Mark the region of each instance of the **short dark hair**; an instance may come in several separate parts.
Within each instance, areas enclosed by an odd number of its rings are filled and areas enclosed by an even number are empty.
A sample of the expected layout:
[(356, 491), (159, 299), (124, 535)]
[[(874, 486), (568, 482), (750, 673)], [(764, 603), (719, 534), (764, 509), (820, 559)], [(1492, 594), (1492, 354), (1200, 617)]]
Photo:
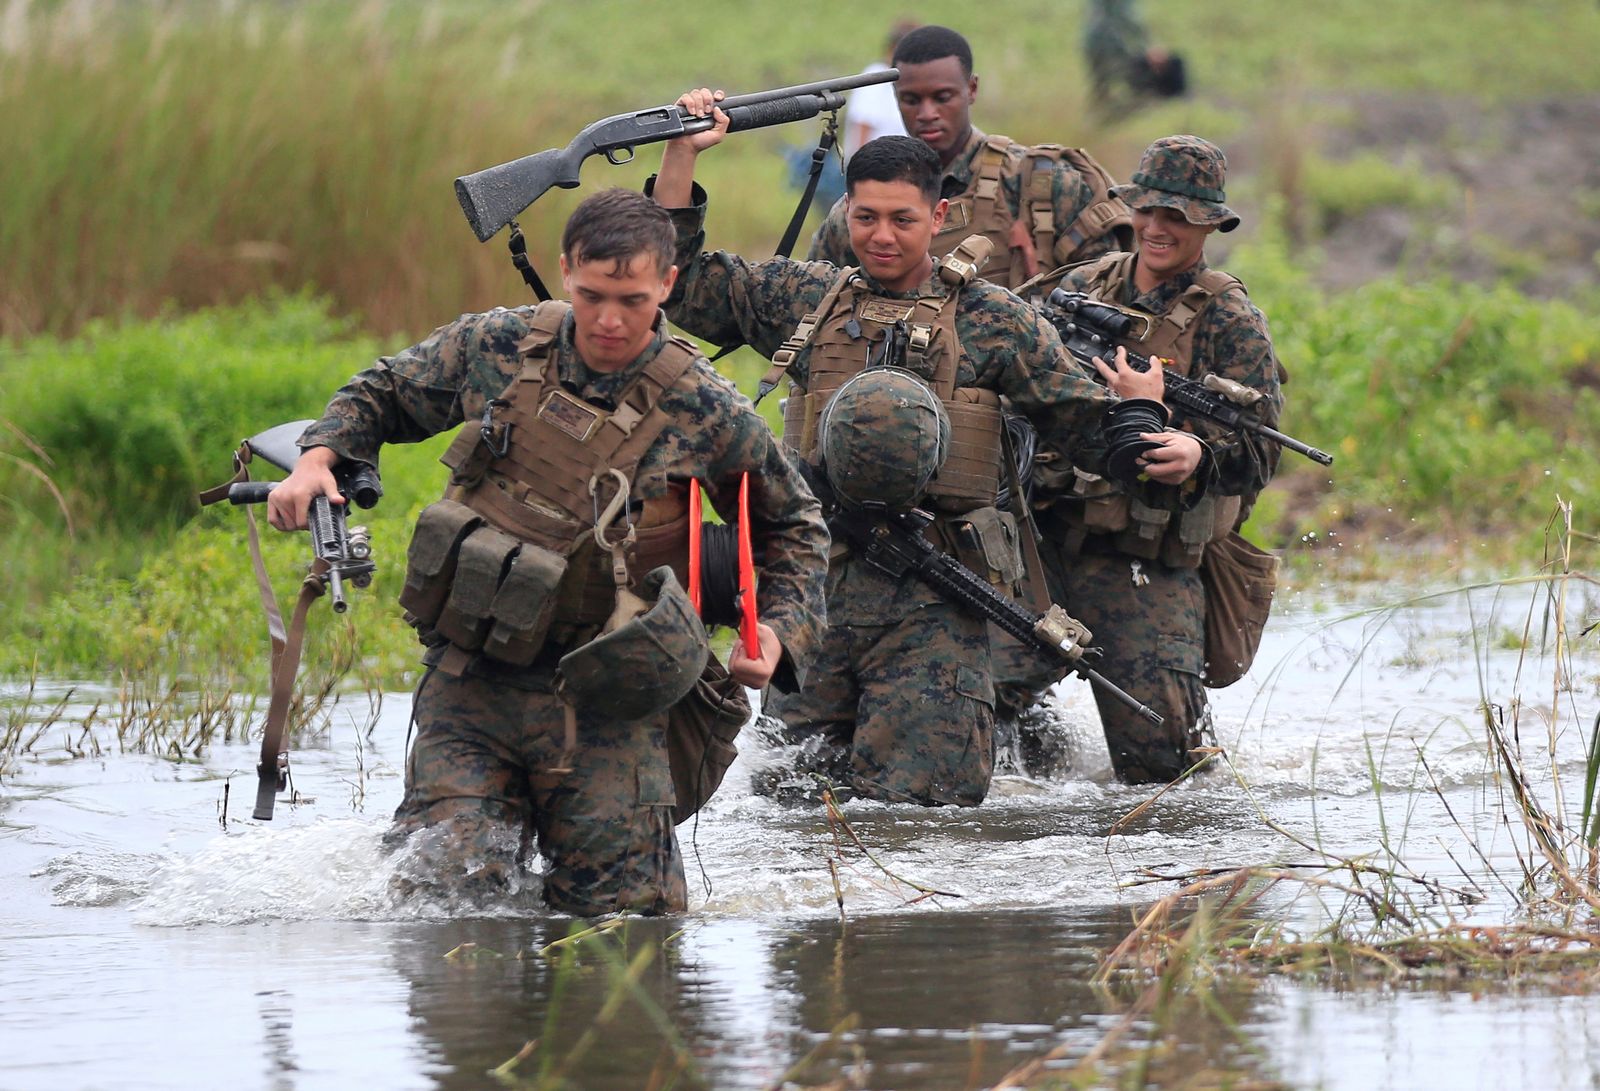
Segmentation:
[(928, 25), (916, 28), (905, 35), (895, 47), (891, 63), (896, 66), (902, 63), (917, 64), (927, 63), (951, 56), (956, 57), (960, 62), (963, 74), (970, 77), (973, 70), (973, 60), (970, 45), (962, 35), (949, 28), (936, 25)]
[(853, 192), (859, 181), (891, 182), (906, 181), (915, 185), (932, 205), (940, 199), (943, 168), (939, 155), (922, 139), (908, 136), (892, 135), (877, 138), (866, 143), (851, 156), (846, 165), (846, 192)]
[(638, 191), (614, 187), (599, 192), (583, 200), (572, 213), (564, 228), (561, 247), (569, 265), (592, 261), (613, 260), (617, 266), (614, 275), (619, 275), (637, 255), (648, 252), (655, 255), (659, 272), (664, 275), (673, 263), (676, 249), (676, 234), (669, 212), (650, 197)]

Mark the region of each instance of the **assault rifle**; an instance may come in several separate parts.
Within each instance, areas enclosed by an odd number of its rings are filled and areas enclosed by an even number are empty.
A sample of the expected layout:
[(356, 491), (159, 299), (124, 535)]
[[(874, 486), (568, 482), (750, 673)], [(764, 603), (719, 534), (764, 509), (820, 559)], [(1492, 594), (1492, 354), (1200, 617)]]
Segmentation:
[(1092, 634), (1056, 604), (1038, 616), (1012, 600), (964, 564), (935, 547), (924, 535), (934, 516), (917, 508), (906, 512), (838, 510), (829, 520), (830, 529), (853, 545), (859, 559), (896, 579), (911, 574), (952, 602), (989, 621), (1019, 641), (1062, 660), (1075, 673), (1121, 701), (1154, 725), (1163, 723), (1161, 716), (1100, 674), (1086, 663), (1087, 643)]
[[(1261, 422), (1252, 410), (1264, 395), (1234, 381), (1210, 373), (1199, 381), (1164, 368), (1165, 390), (1164, 400), (1171, 406), (1217, 421), (1228, 428), (1263, 436), (1324, 466), (1333, 464), (1333, 457)], [(1109, 360), (1118, 343), (1137, 337), (1136, 327), (1141, 317), (1082, 293), (1055, 288), (1041, 308), (1045, 317), (1058, 331), (1070, 354), (1087, 364), (1096, 356)], [(1149, 357), (1127, 352), (1128, 364), (1142, 373), (1152, 364)]]
[[(346, 505), (333, 505), (326, 496), (314, 497), (307, 514), (314, 555), (290, 624), (286, 630), (261, 555), (253, 516), (250, 521), (251, 552), (272, 646), (269, 708), (263, 728), (254, 819), (272, 820), (276, 794), (288, 788), (288, 755), (283, 741), (302, 647), (307, 616), (312, 602), (326, 591), (336, 613), (348, 610), (343, 584), (367, 588), (375, 571), (367, 528), (346, 526)], [(235, 456), (235, 475), (229, 482), (200, 494), (203, 506), (225, 498), (237, 506), (264, 502), (276, 484), (249, 480), (248, 465), (256, 456), (283, 470), (291, 472), (301, 453), (296, 440), (313, 421), (298, 421), (279, 425), (244, 441)], [(364, 462), (342, 462), (333, 471), (341, 495), (363, 509), (371, 509), (383, 495), (377, 468)]]
[[(360, 589), (369, 586), (375, 566), (371, 559), (370, 537), (365, 526), (347, 527), (347, 505), (334, 505), (323, 495), (312, 499), (307, 515), (316, 568), (326, 568), (319, 576), (326, 586), (334, 612), (343, 613), (349, 610), (343, 587), (346, 582)], [(245, 441), (252, 453), (286, 472), (292, 471), (301, 453), (295, 440), (314, 422), (307, 420), (279, 425)], [(333, 470), (341, 495), (363, 509), (372, 509), (383, 494), (377, 469), (365, 462), (342, 462)], [(263, 503), (277, 483), (248, 481), (230, 484), (226, 496), (233, 505)]]
[[(552, 148), (455, 179), (454, 188), (463, 210), (479, 241), (486, 241), (551, 188), (576, 188), (583, 160), (600, 153), (616, 166), (632, 160), (636, 146), (709, 130), (716, 125), (712, 117), (696, 117), (674, 104), (604, 118), (585, 127), (565, 148)], [(844, 91), (898, 79), (898, 69), (889, 69), (725, 98), (716, 105), (729, 116), (729, 131), (742, 131), (812, 118), (823, 112), (840, 110), (845, 104)]]

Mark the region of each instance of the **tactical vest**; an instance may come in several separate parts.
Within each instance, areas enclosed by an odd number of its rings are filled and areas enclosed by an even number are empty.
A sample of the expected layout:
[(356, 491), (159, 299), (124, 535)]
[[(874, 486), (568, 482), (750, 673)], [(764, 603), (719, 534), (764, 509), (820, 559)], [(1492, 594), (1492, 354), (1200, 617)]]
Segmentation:
[(959, 513), (994, 504), (1000, 484), (1003, 420), (998, 393), (987, 389), (955, 386), (960, 348), (954, 322), (961, 290), (980, 263), (970, 248), (959, 248), (939, 264), (939, 275), (955, 288), (949, 294), (923, 296), (914, 300), (877, 297), (854, 269), (843, 269), (815, 312), (808, 313), (774, 356), (768, 379), (775, 382), (800, 352), (809, 350), (808, 377), (804, 391), (792, 384), (784, 409), (783, 443), (812, 465), (818, 464), (817, 426), (822, 408), (845, 381), (865, 370), (868, 354), (878, 350), (896, 321), (906, 321), (910, 335), (903, 367), (926, 380), (945, 408), (952, 429), (948, 456), (926, 494), (940, 512)]
[[(1077, 552), (1089, 534), (1110, 535), (1118, 551), (1178, 568), (1198, 568), (1207, 543), (1226, 537), (1240, 519), (1242, 497), (1205, 495), (1189, 512), (1177, 513), (1150, 508), (1106, 479), (1074, 468), (1070, 484), (1070, 500), (1062, 509), (1068, 526), (1067, 549)], [(1159, 316), (1129, 311), (1145, 321), (1142, 336), (1122, 342), (1131, 351), (1168, 360), (1170, 369), (1187, 377), (1191, 371), (1197, 319), (1219, 295), (1233, 288), (1245, 291), (1242, 281), (1220, 270), (1205, 269), (1168, 312)], [(1132, 274), (1133, 254), (1109, 255), (1081, 270), (1091, 277), (1084, 292), (1098, 300), (1119, 301), (1127, 297), (1128, 281)]]
[(930, 251), (936, 259), (952, 252), (966, 238), (977, 233), (990, 240), (994, 255), (983, 271), (984, 279), (1013, 289), (1027, 279), (1027, 268), (1012, 245), (1013, 218), (1003, 185), (1011, 176), (1020, 176), (1020, 219), (1027, 224), (1041, 267), (1053, 266), (1056, 235), (1052, 189), (1055, 163), (1063, 161), (1078, 171), (1091, 190), (1094, 197), (1064, 233), (1074, 251), (1087, 240), (1115, 231), (1119, 250), (1131, 247), (1131, 213), (1123, 202), (1109, 193), (1114, 180), (1085, 150), (1052, 144), (1025, 146), (1022, 158), (1010, 153), (1015, 143), (1005, 136), (987, 136), (976, 156), (973, 182), (961, 196), (950, 199), (945, 223), (930, 245)]
[(432, 629), (455, 646), (440, 668), (461, 671), (472, 653), (515, 666), (528, 666), (545, 650), (559, 650), (586, 642), (599, 632), (616, 604), (619, 578), (633, 583), (657, 566), (670, 564), (683, 582), (687, 567), (687, 510), (646, 501), (630, 548), (616, 558), (594, 538), (604, 508), (617, 516), (607, 544), (616, 541), (633, 521), (632, 506), (611, 471), (620, 471), (630, 487), (641, 459), (670, 421), (658, 404), (667, 389), (692, 381), (692, 366), (701, 353), (691, 342), (673, 336), (620, 395), (617, 409), (609, 411), (576, 397), (561, 386), (554, 346), (571, 304), (549, 300), (535, 308), (531, 333), (516, 345), (522, 357), (521, 371), (485, 411), (481, 424), (468, 421), (441, 459), (453, 472), (444, 498), (423, 511), (409, 549), (406, 582), (400, 598), (409, 620), (422, 631)]

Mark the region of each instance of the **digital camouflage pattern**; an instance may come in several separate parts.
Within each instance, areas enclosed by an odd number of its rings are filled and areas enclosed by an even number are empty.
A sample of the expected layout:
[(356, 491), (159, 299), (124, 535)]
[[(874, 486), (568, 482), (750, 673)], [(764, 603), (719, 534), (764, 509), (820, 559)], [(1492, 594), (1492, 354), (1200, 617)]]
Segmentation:
[[(1068, 233), (1079, 215), (1095, 200), (1090, 186), (1070, 163), (1059, 161), (1052, 163), (1051, 192), (1056, 241), (1051, 254), (1040, 253), (1037, 258), (1041, 269), (1089, 260), (1119, 249), (1113, 234), (1108, 232), (1089, 238), (1074, 248)], [(827, 261), (839, 267), (859, 265), (850, 242), (845, 209), (847, 198), (839, 199), (813, 237), (806, 260)], [(976, 162), (988, 137), (974, 127), (966, 148), (947, 166), (941, 182), (941, 197), (953, 199), (971, 191), (978, 182)], [(1014, 162), (1005, 169), (1001, 182), (1012, 217), (1018, 217), (1022, 198), (1019, 162), (1025, 158), (1027, 145), (1013, 143), (1008, 151)], [(1009, 260), (1007, 254), (995, 252), (981, 276), (1010, 287), (1021, 283), (1026, 277), (1019, 264), (1017, 270), (999, 270)], [(951, 248), (962, 240), (960, 233), (951, 238)]]
[[(1164, 780), (1188, 767), (1182, 756), (1197, 736), (1208, 708), (1200, 676), (1203, 660), (1204, 593), (1198, 573), (1112, 552), (1095, 555), (1092, 535), (1083, 555), (1073, 559), (1062, 552), (1068, 529), (1052, 507), (1067, 501), (1037, 491), (1034, 498), (1044, 542), (1040, 544), (1053, 598), (1088, 626), (1106, 653), (1099, 670), (1160, 713), (1167, 722), (1157, 729), (1109, 701), (1097, 701), (1118, 777), (1126, 781)], [(1211, 372), (1265, 393), (1260, 409), (1262, 422), (1276, 428), (1282, 408), (1279, 369), (1265, 318), (1239, 287), (1218, 294), (1195, 320), (1196, 330), (1186, 374), (1198, 379)], [(1243, 496), (1246, 510), (1274, 474), (1281, 451), (1275, 443), (1175, 409), (1171, 427), (1193, 431), (1210, 448), (1209, 491), (1214, 496)], [(1027, 707), (1048, 685), (1064, 676), (1012, 641), (995, 646), (996, 675), (1003, 713), (1014, 713)], [(1131, 274), (1125, 278), (1126, 296), (1109, 301), (1158, 316), (1170, 312), (1207, 267), (1203, 262), (1146, 293), (1136, 292)], [(1115, 256), (1068, 271), (1059, 282), (1064, 289), (1095, 294), (1099, 272), (1126, 257)]]
[[(790, 722), (792, 739), (802, 735), (831, 740), (832, 768), (848, 767), (851, 784), (875, 798), (976, 804), (986, 792), (992, 768), (992, 687), (984, 626), (957, 611), (914, 576), (896, 580), (847, 556), (835, 557), (827, 578), (828, 631), (813, 679), (796, 695), (777, 698), (770, 709)], [(1103, 467), (1106, 447), (1100, 421), (1114, 398), (1067, 355), (1054, 328), (1007, 290), (976, 280), (962, 289), (954, 321), (960, 346), (955, 386), (993, 388), (1034, 421), (1042, 436), (1086, 467)], [(670, 210), (677, 227), (679, 277), (667, 312), (681, 328), (715, 343), (746, 343), (770, 359), (806, 313), (816, 308), (839, 274), (833, 264), (774, 258), (753, 264), (725, 251), (703, 252), (706, 193), (696, 184), (692, 207)], [(913, 293), (890, 293), (875, 285), (877, 295), (908, 297), (954, 291), (935, 276)], [(801, 352), (789, 369), (789, 377), (805, 385), (809, 353)], [(1171, 489), (1145, 497), (1151, 504), (1173, 504)]]
[(984, 622), (945, 602), (919, 609), (895, 625), (830, 625), (810, 681), (799, 694), (772, 696), (763, 710), (784, 722), (777, 738), (798, 748), (798, 760), (779, 788), (810, 789), (804, 780), (814, 773), (865, 798), (930, 805), (976, 806), (985, 799), (992, 775), (994, 749), (994, 696), (989, 670), (989, 643)]
[(895, 368), (878, 368), (849, 378), (829, 400), (819, 424), (820, 450), (827, 477), (836, 497), (845, 504), (881, 503), (902, 511), (916, 504), (946, 459), (951, 433), (949, 418), (933, 389), (917, 375)]
[(526, 885), (535, 847), (548, 863), (543, 879), (544, 900), (554, 911), (584, 916), (626, 911), (653, 913), (681, 911), (686, 906), (686, 885), (672, 818), (674, 794), (665, 747), (665, 713), (644, 721), (626, 722), (579, 714), (576, 752), (564, 755), (564, 704), (550, 693), (498, 684), (477, 676), (455, 678), (434, 670), (424, 679), (416, 703), (416, 736), (407, 762), (405, 795), (385, 840), (392, 846), (410, 848), (399, 892), (406, 895), (437, 893), (489, 906)]
[(1113, 187), (1112, 192), (1132, 208), (1168, 207), (1180, 212), (1190, 223), (1216, 225), (1219, 231), (1230, 232), (1240, 223), (1239, 217), (1225, 204), (1226, 157), (1218, 146), (1200, 137), (1189, 135), (1175, 135), (1156, 140), (1147, 147), (1129, 183)]
[[(551, 905), (572, 912), (608, 912), (622, 905), (682, 909), (684, 883), (672, 827), (673, 790), (660, 728), (652, 722), (606, 722), (580, 713), (573, 771), (558, 772), (564, 743), (563, 706), (552, 693), (556, 661), (566, 648), (552, 647), (525, 669), (474, 658), (462, 679), (429, 676), (416, 704), (419, 734), (395, 828), (399, 834), (434, 826), (417, 845), (433, 846), (439, 883), (489, 891), (512, 881), (511, 865), (533, 846), (552, 863), (544, 884)], [(630, 500), (682, 502), (690, 478), (699, 478), (712, 505), (727, 518), (736, 513), (740, 475), (749, 471), (751, 525), (764, 559), (758, 593), (759, 612), (785, 647), (774, 685), (798, 686), (823, 632), (823, 578), (829, 539), (818, 503), (766, 424), (742, 394), (700, 359), (694, 366), (697, 382), (668, 389), (658, 405), (672, 418), (639, 463)], [(415, 442), (481, 417), (487, 400), (498, 396), (522, 366), (516, 343), (531, 332), (531, 306), (462, 316), (413, 346), (356, 375), (333, 397), (324, 416), (301, 437), (302, 446), (325, 445), (345, 458), (376, 462), (383, 442)], [(641, 357), (614, 374), (593, 373), (575, 354), (569, 317), (552, 348), (564, 387), (586, 400), (608, 407), (667, 341), (665, 319)], [(486, 864), (489, 856), (505, 857), (507, 827), (518, 831), (508, 859)], [(423, 661), (435, 664), (444, 652), (442, 644), (428, 649)]]

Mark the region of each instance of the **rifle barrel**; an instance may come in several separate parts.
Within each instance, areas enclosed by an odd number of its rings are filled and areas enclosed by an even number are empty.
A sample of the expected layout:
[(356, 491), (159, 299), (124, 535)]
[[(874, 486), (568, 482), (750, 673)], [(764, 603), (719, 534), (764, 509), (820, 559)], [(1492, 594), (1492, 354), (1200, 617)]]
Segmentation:
[[(831, 91), (844, 91), (897, 80), (900, 74), (897, 67), (884, 70), (781, 88), (727, 97), (716, 104), (725, 111), (731, 108), (791, 97), (820, 94)], [(686, 118), (692, 116), (680, 107), (680, 116)]]

